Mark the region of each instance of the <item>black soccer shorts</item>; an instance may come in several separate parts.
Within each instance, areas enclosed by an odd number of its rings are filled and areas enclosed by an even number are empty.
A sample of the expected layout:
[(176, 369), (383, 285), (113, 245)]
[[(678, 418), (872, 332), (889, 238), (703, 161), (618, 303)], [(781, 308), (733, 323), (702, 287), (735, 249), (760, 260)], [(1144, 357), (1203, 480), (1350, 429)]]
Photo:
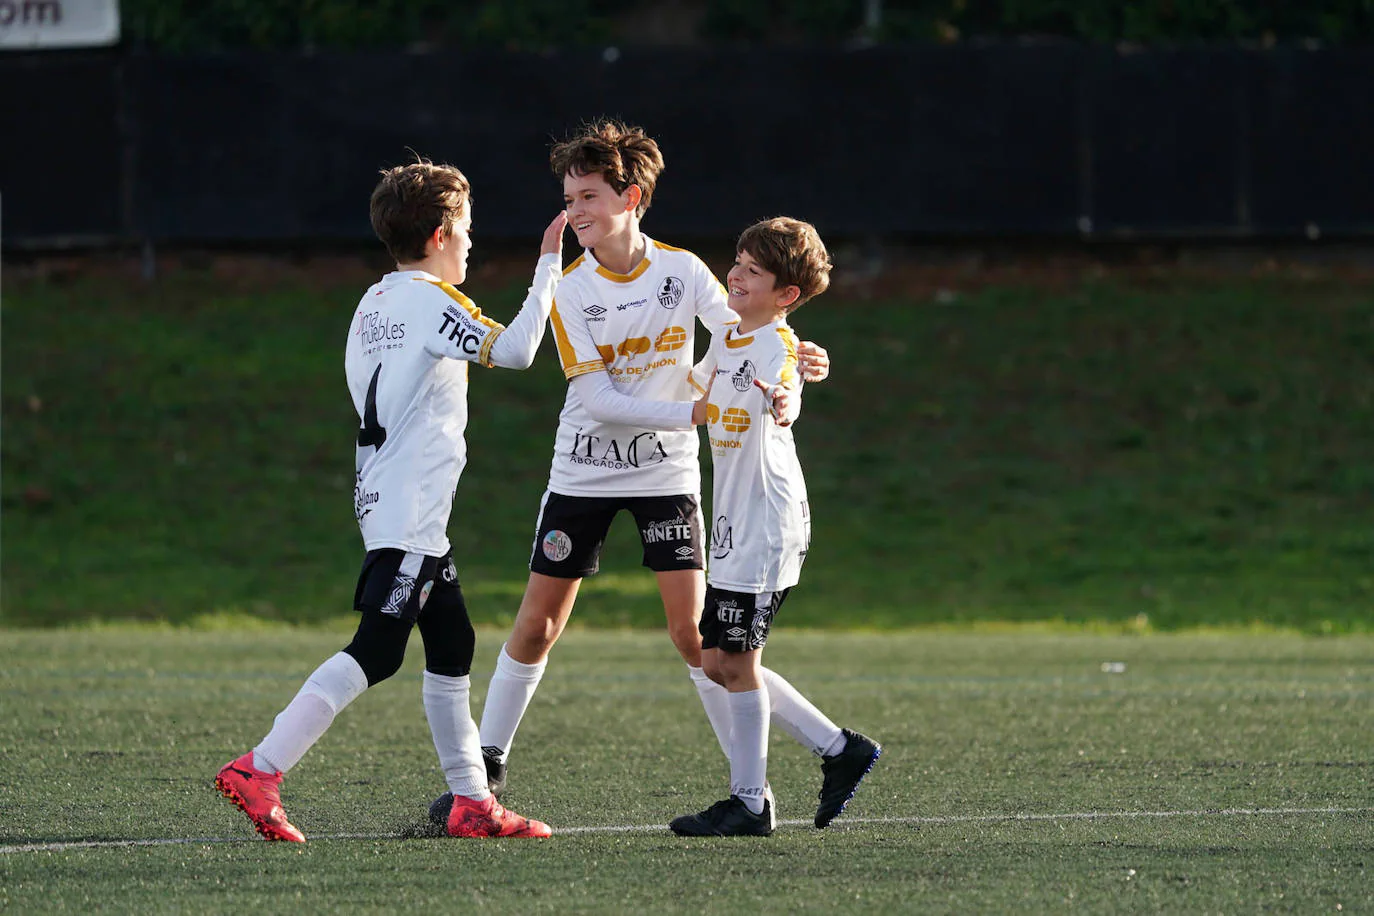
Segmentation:
[(755, 594), (724, 590), (708, 585), (704, 609), (699, 626), (699, 631), (703, 638), (702, 649), (716, 649), (739, 653), (763, 648), (767, 641), (772, 621), (791, 589)]
[(643, 547), (642, 564), (654, 571), (704, 568), (704, 528), (698, 496), (692, 494), (642, 497), (594, 497), (572, 496), (546, 491), (541, 506), (530, 563), (530, 571), (557, 578), (581, 578), (595, 574), (599, 568), (599, 556), (612, 520), (620, 510), (628, 510), (634, 516)]
[[(459, 589), (456, 570), (449, 552), (442, 557), (432, 557), (391, 548), (367, 551), (355, 590), (354, 609), (360, 611), (372, 610), (413, 623), (419, 616), (435, 589), (455, 591)], [(459, 592), (459, 605), (463, 601)]]

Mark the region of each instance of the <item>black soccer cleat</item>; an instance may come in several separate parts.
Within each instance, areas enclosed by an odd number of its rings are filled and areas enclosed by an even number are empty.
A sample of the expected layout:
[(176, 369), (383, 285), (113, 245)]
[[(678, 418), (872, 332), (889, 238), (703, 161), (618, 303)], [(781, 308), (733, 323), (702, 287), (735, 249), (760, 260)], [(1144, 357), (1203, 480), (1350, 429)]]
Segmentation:
[[(499, 799), (505, 790), (507, 766), (499, 761), (494, 749), (483, 748), (483, 758), (487, 775), (489, 792)], [(429, 807), (429, 819), (433, 824), (446, 828), (453, 803), (453, 793), (446, 792), (434, 800)]]
[(680, 816), (669, 823), (670, 830), (679, 836), (770, 836), (774, 829), (770, 802), (765, 800), (764, 810), (759, 814), (753, 814), (739, 797), (733, 795), (727, 799), (716, 803), (700, 813)]
[(860, 783), (880, 757), (882, 750), (881, 745), (861, 734), (845, 728), (841, 730), (846, 739), (846, 744), (839, 753), (822, 758), (823, 785), (819, 793), (819, 804), (814, 821), (816, 828), (825, 828), (843, 811), (847, 803), (854, 795)]

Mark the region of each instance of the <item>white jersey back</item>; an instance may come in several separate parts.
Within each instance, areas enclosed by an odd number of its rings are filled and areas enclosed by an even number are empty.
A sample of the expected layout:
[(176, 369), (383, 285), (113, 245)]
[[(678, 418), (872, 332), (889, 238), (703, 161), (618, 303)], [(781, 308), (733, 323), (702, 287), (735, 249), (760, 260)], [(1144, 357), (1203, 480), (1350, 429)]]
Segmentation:
[[(629, 275), (616, 274), (599, 265), (589, 250), (564, 271), (550, 320), (564, 374), (570, 380), (588, 372), (607, 371), (617, 392), (627, 396), (663, 401), (689, 401), (695, 396), (688, 380), (692, 365), (695, 322), (699, 319), (714, 333), (739, 320), (728, 305), (724, 288), (697, 255), (656, 242), (645, 236), (646, 255)], [(658, 431), (592, 420), (573, 387), (569, 386), (559, 423), (548, 489), (564, 495), (597, 497), (694, 494), (701, 490), (696, 430)]]
[(465, 295), (427, 272), (414, 270), (390, 272), (365, 292), (354, 315), (345, 356), (346, 379), (360, 420), (356, 455), (355, 512), (367, 550), (390, 548), (439, 557), (450, 549), (446, 531), (457, 483), (466, 462), (468, 361), (490, 365), (490, 350), (504, 326), (486, 317)]
[(717, 588), (755, 594), (781, 590), (795, 585), (810, 542), (810, 517), (805, 483), (790, 427), (781, 427), (772, 419), (766, 395), (754, 385), (754, 380), (800, 388), (797, 370), (796, 337), (786, 322), (781, 320), (741, 336), (733, 328), (715, 336), (703, 365), (715, 374), (709, 397), (707, 427), (713, 463), (712, 524), (708, 582)]

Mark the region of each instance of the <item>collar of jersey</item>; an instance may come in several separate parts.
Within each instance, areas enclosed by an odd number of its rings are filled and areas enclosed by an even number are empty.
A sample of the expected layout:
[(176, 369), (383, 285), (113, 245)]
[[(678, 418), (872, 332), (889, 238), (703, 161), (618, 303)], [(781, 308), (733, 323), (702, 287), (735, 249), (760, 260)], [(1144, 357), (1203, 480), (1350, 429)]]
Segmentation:
[(650, 255), (654, 248), (654, 242), (647, 236), (640, 233), (645, 243), (645, 252), (643, 257), (629, 274), (620, 274), (610, 270), (598, 263), (590, 249), (585, 250), (590, 262), (597, 264), (595, 273), (604, 278), (619, 283), (629, 283), (639, 278), (649, 268), (651, 261)]
[(727, 348), (734, 349), (743, 347), (753, 343), (755, 332), (751, 332), (749, 336), (745, 337), (739, 337), (736, 327), (731, 327), (727, 329), (725, 341)]

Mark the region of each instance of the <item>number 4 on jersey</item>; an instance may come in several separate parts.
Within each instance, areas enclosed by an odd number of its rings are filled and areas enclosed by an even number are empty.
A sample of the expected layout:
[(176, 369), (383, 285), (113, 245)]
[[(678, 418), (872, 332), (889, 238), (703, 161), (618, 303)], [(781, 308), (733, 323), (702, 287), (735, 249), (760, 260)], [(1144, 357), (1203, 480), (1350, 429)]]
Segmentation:
[(376, 399), (381, 365), (379, 364), (372, 375), (366, 397), (364, 410), (363, 425), (359, 430), (357, 440), (357, 447), (373, 446), (379, 449), (386, 440), (388, 432), (378, 423)]

